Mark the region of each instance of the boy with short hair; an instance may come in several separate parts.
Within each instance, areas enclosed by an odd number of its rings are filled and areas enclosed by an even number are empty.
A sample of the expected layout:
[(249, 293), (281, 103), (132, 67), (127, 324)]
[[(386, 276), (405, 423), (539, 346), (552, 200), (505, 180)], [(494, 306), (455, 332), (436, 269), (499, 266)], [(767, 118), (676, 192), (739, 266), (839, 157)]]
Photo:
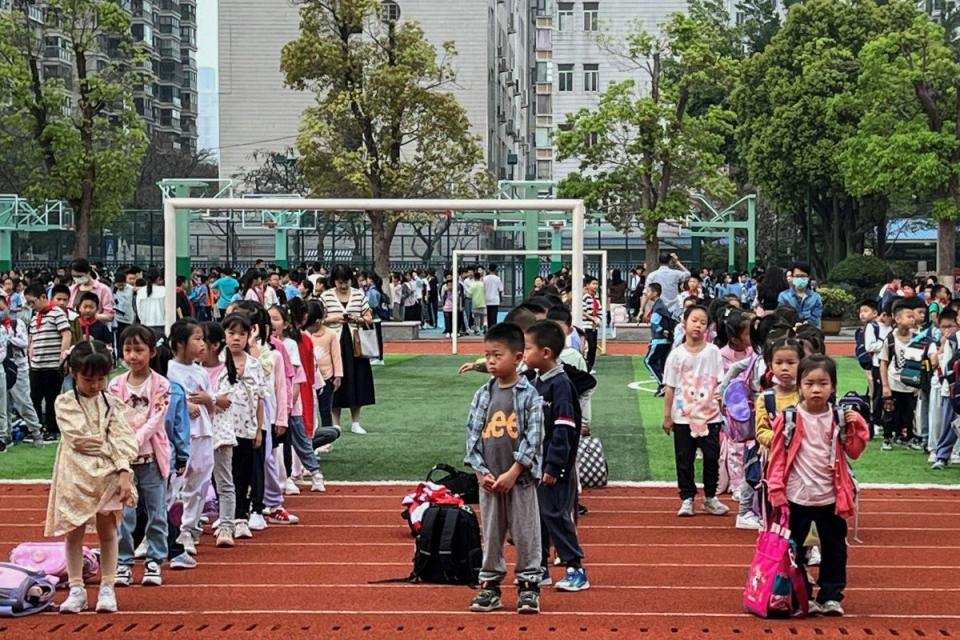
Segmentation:
[(891, 451), (894, 438), (904, 445), (912, 433), (917, 396), (916, 390), (904, 385), (900, 378), (914, 334), (915, 315), (913, 310), (906, 300), (898, 300), (892, 306), (895, 328), (885, 340), (879, 353), (883, 406), (883, 438), (882, 451)]
[[(30, 367), (30, 383), (31, 399), (38, 416), (44, 416), (45, 440), (57, 440), (59, 436), (59, 429), (54, 406), (56, 398), (60, 393), (63, 380), (60, 364), (71, 345), (70, 325), (65, 312), (57, 303), (49, 301), (43, 283), (37, 281), (30, 284), (25, 291), (25, 300), (34, 312), (29, 324), (28, 358)], [(69, 299), (69, 289), (62, 285)], [(46, 402), (46, 412), (41, 411)]]
[(870, 426), (870, 436), (872, 440), (880, 426), (880, 417), (882, 413), (882, 385), (879, 364), (879, 353), (891, 329), (892, 319), (888, 310), (880, 310), (876, 301), (871, 299), (865, 299), (859, 303), (859, 316), (865, 353), (869, 354), (871, 359), (871, 368), (865, 371), (867, 380), (867, 391), (870, 399), (872, 420)]
[(653, 304), (650, 315), (650, 323), (651, 339), (644, 361), (651, 375), (657, 383), (656, 397), (662, 397), (665, 390), (663, 379), (664, 368), (667, 357), (672, 347), (674, 333), (677, 323), (662, 299), (662, 286), (658, 283), (649, 283), (644, 296), (645, 300), (652, 300)]
[(549, 567), (549, 550), (551, 541), (561, 561), (567, 568), (565, 577), (557, 583), (556, 588), (562, 591), (580, 591), (588, 589), (590, 585), (582, 564), (583, 552), (578, 539), (577, 529), (572, 516), (577, 492), (576, 462), (581, 426), (580, 412), (575, 388), (557, 358), (564, 348), (564, 335), (559, 325), (554, 321), (544, 320), (532, 324), (525, 333), (524, 361), (528, 367), (540, 372), (534, 384), (542, 399), (544, 423), (543, 452), (543, 479), (538, 491), (541, 527), (542, 558), (541, 563), (541, 585), (550, 584)]
[(100, 312), (100, 303), (99, 296), (92, 292), (84, 292), (77, 298), (78, 325), (80, 330), (79, 341), (85, 341), (100, 340), (111, 349), (113, 345), (112, 333), (107, 325), (96, 317)]
[(541, 475), (541, 451), (543, 432), (543, 414), (537, 389), (516, 371), (523, 359), (525, 337), (519, 327), (508, 323), (494, 325), (486, 334), (484, 344), (487, 372), (494, 376), (475, 393), (468, 419), (465, 464), (473, 468), (479, 479), (483, 535), (483, 564), (479, 577), (482, 587), (469, 606), (472, 611), (487, 612), (502, 607), (500, 585), (506, 574), (504, 544), (509, 530), (516, 550), (515, 572), (518, 586), (518, 613), (538, 613), (540, 609), (539, 581), (543, 572), (541, 568), (541, 531), (537, 501), (537, 483)]

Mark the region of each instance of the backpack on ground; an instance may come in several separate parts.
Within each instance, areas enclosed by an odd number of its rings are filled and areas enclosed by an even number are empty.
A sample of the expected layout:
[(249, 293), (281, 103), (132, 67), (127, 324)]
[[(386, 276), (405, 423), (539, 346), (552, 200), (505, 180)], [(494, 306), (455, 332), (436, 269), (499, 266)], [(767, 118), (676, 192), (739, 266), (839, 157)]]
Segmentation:
[(431, 505), (443, 505), (462, 506), (464, 502), (463, 498), (451, 491), (448, 487), (431, 482), (424, 482), (419, 484), (414, 491), (406, 495), (401, 501), (404, 508), (400, 516), (407, 522), (412, 535), (416, 536), (421, 532), (424, 516)]
[(808, 612), (808, 596), (806, 583), (796, 560), (798, 550), (790, 539), (789, 510), (783, 506), (769, 519), (763, 513), (764, 528), (758, 536), (755, 554), (749, 570), (743, 595), (743, 606), (746, 611), (763, 618), (788, 617), (805, 617)]
[(413, 582), (477, 585), (483, 557), (480, 528), (475, 513), (467, 505), (431, 505), (424, 514), (420, 533), (417, 538), (412, 572), (408, 579)]
[[(855, 332), (855, 355), (861, 368), (868, 371), (872, 369), (874, 354), (867, 352), (865, 345), (865, 328), (858, 328)], [(872, 327), (875, 339), (879, 339), (879, 326), (875, 321), (871, 321), (867, 326)]]
[(50, 607), (53, 603), (55, 592), (55, 582), (42, 571), (36, 571), (11, 563), (0, 563), (0, 617), (18, 617), (41, 612)]
[[(10, 562), (21, 567), (34, 571), (43, 571), (56, 584), (66, 585), (67, 577), (67, 571), (65, 543), (61, 542), (30, 542), (22, 543), (13, 548), (10, 553)], [(99, 559), (90, 548), (83, 546), (83, 578), (85, 582), (91, 580), (99, 571)]]
[[(453, 466), (441, 463), (434, 466), (427, 475), (425, 481), (429, 483), (435, 483), (447, 487), (451, 492), (460, 496), (465, 504), (479, 504), (479, 484), (476, 474), (472, 472), (469, 473), (457, 470)], [(437, 473), (441, 471), (444, 475), (436, 477)]]
[(608, 482), (609, 469), (602, 442), (596, 436), (583, 436), (579, 442), (577, 456), (577, 471), (581, 486), (585, 488), (594, 488), (605, 487)]

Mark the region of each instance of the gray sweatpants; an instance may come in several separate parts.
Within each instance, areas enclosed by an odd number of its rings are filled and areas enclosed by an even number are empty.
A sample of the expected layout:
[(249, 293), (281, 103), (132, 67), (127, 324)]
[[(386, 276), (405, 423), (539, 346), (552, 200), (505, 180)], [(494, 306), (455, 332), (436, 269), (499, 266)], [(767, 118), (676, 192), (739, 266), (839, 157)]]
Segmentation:
[(233, 446), (219, 446), (214, 451), (214, 462), (213, 475), (216, 485), (219, 507), (220, 522), (219, 527), (233, 533), (236, 504), (236, 496), (232, 470)]
[(516, 550), (515, 574), (518, 579), (539, 583), (542, 572), (540, 564), (541, 548), (541, 538), (536, 484), (531, 481), (523, 485), (518, 484), (508, 493), (491, 493), (480, 489), (480, 505), (483, 533), (483, 563), (479, 577), (480, 581), (502, 582), (506, 575), (506, 564), (504, 554), (504, 543), (510, 531)]
[(36, 441), (41, 439), (41, 427), (33, 404), (30, 395), (29, 373), (25, 366), (18, 372), (17, 379), (12, 389), (7, 393), (6, 386), (6, 373), (0, 365), (0, 439), (9, 440), (11, 436), (10, 405), (19, 413), (31, 436)]

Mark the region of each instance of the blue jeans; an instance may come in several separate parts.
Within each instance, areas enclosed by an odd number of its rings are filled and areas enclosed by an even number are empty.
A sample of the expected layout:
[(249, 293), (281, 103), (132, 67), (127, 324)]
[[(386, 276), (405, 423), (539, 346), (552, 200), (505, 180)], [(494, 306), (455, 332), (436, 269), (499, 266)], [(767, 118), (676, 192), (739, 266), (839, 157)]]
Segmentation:
[[(166, 502), (166, 481), (162, 478), (156, 460), (147, 463), (132, 466), (134, 479), (139, 495), (139, 499), (146, 513), (147, 521), (144, 536), (147, 542), (147, 552), (146, 559), (162, 563), (167, 557), (168, 545), (167, 535), (168, 529)], [(132, 507), (123, 507), (123, 518), (119, 530), (119, 548), (118, 561), (120, 565), (132, 566), (134, 562), (134, 551), (133, 534), (136, 527), (137, 509)]]
[(302, 416), (289, 416), (288, 429), (288, 443), (291, 444), (305, 469), (312, 473), (318, 471), (320, 466), (313, 449), (311, 441), (306, 434), (304, 420)]
[(945, 397), (942, 402), (942, 425), (939, 439), (936, 449), (936, 459), (943, 462), (948, 462), (951, 456), (952, 451), (957, 441), (957, 435), (952, 427), (952, 423), (955, 417), (955, 413), (952, 407), (950, 397)]
[(326, 380), (324, 386), (318, 393), (318, 409), (320, 420), (320, 424), (325, 427), (329, 427), (333, 426), (332, 412), (334, 395), (333, 383), (334, 377)]

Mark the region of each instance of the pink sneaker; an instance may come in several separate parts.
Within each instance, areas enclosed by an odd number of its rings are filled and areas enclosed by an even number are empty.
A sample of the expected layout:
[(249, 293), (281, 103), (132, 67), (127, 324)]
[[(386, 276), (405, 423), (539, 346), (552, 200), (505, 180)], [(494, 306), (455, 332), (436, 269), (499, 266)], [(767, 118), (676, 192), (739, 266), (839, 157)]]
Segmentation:
[(295, 515), (291, 514), (282, 507), (278, 507), (267, 515), (267, 521), (272, 524), (299, 524), (299, 518)]

